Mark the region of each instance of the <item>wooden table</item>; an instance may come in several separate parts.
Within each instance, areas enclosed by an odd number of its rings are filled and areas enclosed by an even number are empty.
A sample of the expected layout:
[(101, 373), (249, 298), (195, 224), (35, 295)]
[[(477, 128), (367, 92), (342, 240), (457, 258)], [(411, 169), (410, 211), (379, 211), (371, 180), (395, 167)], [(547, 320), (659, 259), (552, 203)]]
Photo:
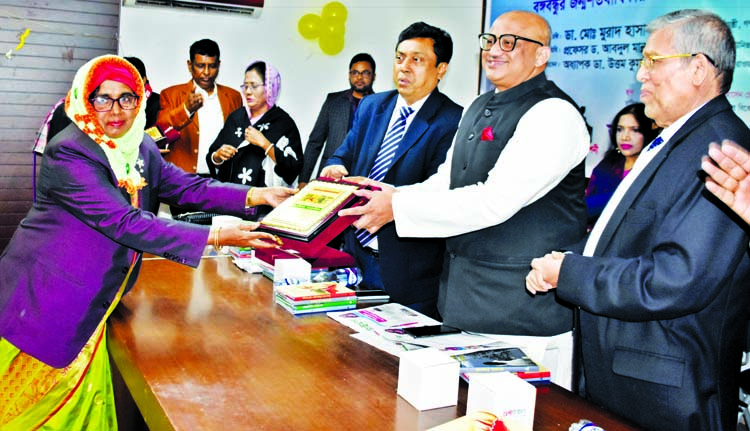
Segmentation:
[[(137, 286), (124, 299), (111, 318), (109, 328), (109, 346), (111, 357), (150, 430), (422, 430), (448, 421), (465, 413), (466, 386), (462, 385), (459, 406), (420, 412), (396, 394), (398, 367), (398, 358), (350, 337), (351, 330), (322, 314), (296, 317), (274, 304), (271, 282), (259, 275), (248, 274), (236, 268), (228, 257), (206, 257), (196, 270), (162, 259), (145, 259)], [(570, 424), (582, 418), (590, 419), (609, 431), (636, 429), (616, 417), (561, 388), (552, 385), (538, 391), (534, 430), (567, 430)]]

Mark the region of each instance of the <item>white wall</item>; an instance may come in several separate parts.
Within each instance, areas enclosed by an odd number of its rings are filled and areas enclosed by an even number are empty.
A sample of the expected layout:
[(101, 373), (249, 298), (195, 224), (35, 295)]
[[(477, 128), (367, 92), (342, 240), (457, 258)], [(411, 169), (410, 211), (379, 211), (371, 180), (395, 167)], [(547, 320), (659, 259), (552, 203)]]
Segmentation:
[(136, 56), (144, 61), (152, 87), (157, 91), (174, 84), (188, 81), (190, 77), (186, 64), (189, 47), (194, 41), (204, 38), (214, 39), (220, 46), (222, 64), (218, 82), (236, 88), (241, 84), (245, 67), (254, 59), (263, 59), (277, 67), (282, 77), (282, 89), (278, 105), (288, 111), (297, 123), (305, 144), (327, 92), (348, 88), (348, 62), (357, 52), (369, 52), (377, 63), (375, 91), (394, 89), (392, 81), (393, 54), (399, 32), (414, 21), (423, 21), (444, 29), (452, 35), (454, 52), (447, 75), (438, 87), (456, 102), (466, 107), (478, 95), (479, 51), (476, 39), (482, 28), (482, 0), (339, 0), (347, 7), (345, 46), (342, 52), (334, 56), (323, 55), (316, 42), (303, 39), (298, 33), (297, 24), (300, 17), (308, 13), (320, 14), (323, 7), (330, 0), (267, 0), (258, 18), (234, 14), (208, 13), (166, 8), (123, 6), (121, 11), (119, 55)]

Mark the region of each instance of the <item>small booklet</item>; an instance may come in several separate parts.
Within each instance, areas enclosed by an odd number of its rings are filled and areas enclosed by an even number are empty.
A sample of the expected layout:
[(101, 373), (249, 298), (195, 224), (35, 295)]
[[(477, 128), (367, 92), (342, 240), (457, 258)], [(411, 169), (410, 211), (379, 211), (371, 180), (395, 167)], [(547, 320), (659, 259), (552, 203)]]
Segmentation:
[(313, 180), (297, 193), (285, 201), (269, 213), (260, 223), (259, 230), (274, 233), (281, 236), (302, 241), (309, 241), (324, 229), (331, 222), (338, 217), (338, 211), (354, 204), (360, 198), (353, 193), (363, 187), (354, 183)]
[(480, 372), (496, 372), (507, 371), (511, 372), (532, 371), (539, 371), (540, 365), (526, 355), (520, 348), (512, 347), (484, 350), (451, 356), (460, 362), (461, 373)]
[(308, 283), (284, 285), (279, 285), (275, 286), (276, 296), (281, 296), (294, 303), (299, 303), (300, 301), (321, 300), (333, 298), (345, 298), (356, 299), (354, 291), (342, 284), (335, 282), (308, 282)]

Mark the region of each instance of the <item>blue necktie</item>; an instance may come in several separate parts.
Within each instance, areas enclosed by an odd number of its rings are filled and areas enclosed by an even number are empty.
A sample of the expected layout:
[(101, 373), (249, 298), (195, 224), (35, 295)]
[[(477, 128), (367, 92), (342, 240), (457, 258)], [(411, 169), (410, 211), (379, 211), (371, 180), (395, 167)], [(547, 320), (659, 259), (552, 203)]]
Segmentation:
[(659, 136), (651, 142), (647, 148), (646, 152), (647, 151), (649, 151), (657, 147), (664, 142), (661, 136)]
[[(400, 110), (400, 116), (388, 130), (385, 136), (368, 177), (376, 181), (382, 181), (391, 165), (395, 156), (396, 150), (405, 133), (407, 118), (414, 112), (413, 108), (404, 105)], [(355, 234), (364, 248), (374, 240), (376, 234), (370, 234), (366, 229), (358, 229)]]

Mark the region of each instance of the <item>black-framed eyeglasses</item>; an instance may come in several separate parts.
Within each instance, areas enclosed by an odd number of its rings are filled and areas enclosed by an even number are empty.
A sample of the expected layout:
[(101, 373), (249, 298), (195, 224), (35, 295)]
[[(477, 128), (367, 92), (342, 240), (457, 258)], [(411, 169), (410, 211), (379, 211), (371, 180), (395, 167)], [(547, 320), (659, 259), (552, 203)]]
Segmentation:
[(254, 92), (259, 88), (264, 87), (265, 87), (265, 84), (244, 84), (240, 86), (240, 87), (243, 92), (249, 89), (250, 90)]
[(135, 109), (138, 103), (139, 96), (130, 93), (126, 93), (115, 99), (108, 96), (96, 96), (89, 99), (95, 111), (100, 112), (106, 112), (112, 110), (116, 101), (122, 110), (130, 110)]
[(504, 34), (497, 36), (491, 33), (483, 33), (479, 35), (479, 41), (480, 49), (484, 51), (489, 51), (495, 43), (499, 41), (499, 46), (502, 51), (509, 52), (513, 51), (516, 45), (517, 40), (521, 40), (534, 43), (544, 47), (544, 43), (535, 40), (512, 34)]
[(361, 76), (364, 78), (370, 78), (372, 75), (372, 71), (368, 70), (361, 71), (355, 70), (350, 70), (349, 73), (350, 77), (355, 78)]

